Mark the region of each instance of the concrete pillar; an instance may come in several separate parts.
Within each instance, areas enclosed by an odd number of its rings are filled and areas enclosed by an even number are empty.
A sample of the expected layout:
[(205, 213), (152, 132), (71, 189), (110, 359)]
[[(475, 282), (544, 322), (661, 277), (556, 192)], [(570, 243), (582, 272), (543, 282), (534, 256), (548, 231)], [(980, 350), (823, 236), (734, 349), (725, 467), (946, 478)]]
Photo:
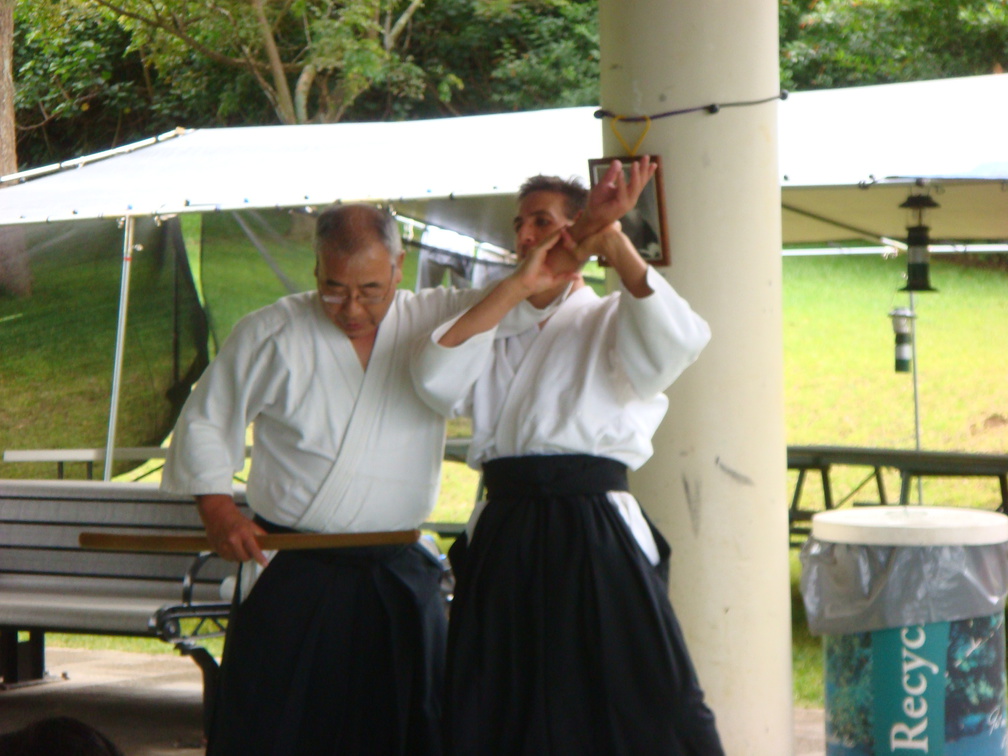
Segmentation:
[[(792, 704), (781, 301), (781, 225), (777, 151), (777, 102), (655, 119), (638, 152), (662, 156), (672, 267), (659, 269), (710, 323), (714, 338), (698, 361), (669, 391), (670, 410), (656, 437), (654, 458), (631, 478), (632, 488), (673, 546), (670, 593), (729, 755), (779, 756), (792, 753)], [(764, 99), (779, 93), (777, 4), (769, 0), (600, 0), (602, 108), (624, 115), (651, 115), (689, 107)], [(626, 154), (605, 120), (605, 155)], [(642, 124), (618, 124), (631, 147), (642, 132)]]

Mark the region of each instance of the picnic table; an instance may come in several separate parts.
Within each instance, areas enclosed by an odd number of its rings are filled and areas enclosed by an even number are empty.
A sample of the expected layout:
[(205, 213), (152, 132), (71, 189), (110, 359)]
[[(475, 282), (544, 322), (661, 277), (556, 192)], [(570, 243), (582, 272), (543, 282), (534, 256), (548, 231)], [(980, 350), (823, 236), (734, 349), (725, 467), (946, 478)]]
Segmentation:
[[(988, 477), (998, 480), (1001, 501), (996, 511), (1008, 512), (1008, 455), (946, 451), (819, 445), (787, 447), (788, 469), (797, 470), (798, 474), (789, 509), (789, 519), (792, 535), (808, 535), (807, 525), (815, 511), (800, 506), (807, 474), (811, 471), (819, 473), (822, 487), (824, 509), (831, 509), (846, 503), (868, 483), (874, 480), (876, 497), (873, 503), (890, 504), (881, 470), (887, 468), (899, 471), (900, 481), (899, 504), (909, 504), (912, 480), (927, 477)], [(835, 466), (865, 467), (872, 469), (867, 477), (840, 500), (836, 500), (830, 475)]]

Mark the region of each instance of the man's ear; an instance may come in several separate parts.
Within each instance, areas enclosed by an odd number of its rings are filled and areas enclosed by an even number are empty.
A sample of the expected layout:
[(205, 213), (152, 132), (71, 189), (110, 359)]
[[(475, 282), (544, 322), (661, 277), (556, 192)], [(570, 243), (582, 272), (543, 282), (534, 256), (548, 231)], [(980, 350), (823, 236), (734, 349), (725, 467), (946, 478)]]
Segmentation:
[(403, 275), (403, 268), (405, 256), (405, 252), (400, 252), (395, 259), (395, 265), (396, 271), (394, 275), (394, 284), (397, 285), (401, 282)]

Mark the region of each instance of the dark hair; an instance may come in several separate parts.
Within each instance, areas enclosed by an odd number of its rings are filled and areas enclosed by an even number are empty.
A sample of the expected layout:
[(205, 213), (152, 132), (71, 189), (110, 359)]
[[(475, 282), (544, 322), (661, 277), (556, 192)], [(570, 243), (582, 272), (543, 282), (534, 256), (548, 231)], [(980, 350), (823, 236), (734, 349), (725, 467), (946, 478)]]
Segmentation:
[(518, 193), (518, 202), (522, 201), (531, 193), (542, 191), (558, 193), (564, 196), (565, 202), (565, 212), (569, 219), (573, 219), (586, 207), (589, 191), (577, 177), (572, 177), (566, 180), (556, 176), (537, 175), (526, 180), (521, 186)]
[(351, 255), (368, 242), (376, 240), (385, 246), (393, 260), (402, 252), (402, 244), (398, 224), (393, 216), (385, 210), (372, 205), (363, 204), (332, 205), (321, 212), (316, 220), (315, 249), (317, 255), (323, 243), (334, 246), (338, 251)]
[(0, 735), (0, 756), (115, 756), (124, 756), (123, 752), (102, 733), (84, 722), (68, 716), (57, 716), (39, 720), (18, 730)]

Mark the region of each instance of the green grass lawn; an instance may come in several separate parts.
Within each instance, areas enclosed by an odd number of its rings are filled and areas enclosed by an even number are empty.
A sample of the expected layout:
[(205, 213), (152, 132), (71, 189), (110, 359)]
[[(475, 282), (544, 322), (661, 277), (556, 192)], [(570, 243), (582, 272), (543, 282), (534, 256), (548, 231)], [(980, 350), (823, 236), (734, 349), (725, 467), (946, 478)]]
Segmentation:
[[(905, 258), (890, 260), (870, 256), (784, 257), (783, 266), (784, 378), (787, 443), (914, 447), (915, 441), (912, 374), (893, 372), (894, 342), (888, 311), (907, 304), (907, 294), (895, 291), (902, 286)], [(53, 422), (67, 430), (64, 446), (103, 446), (109, 380), (102, 367), (111, 357), (108, 327), (115, 310), (101, 303), (118, 295), (115, 267), (103, 271), (89, 291), (70, 295), (57, 277), (37, 291), (35, 303), (0, 298), (0, 393), (0, 448), (30, 448), (53, 436)], [(1004, 453), (1008, 447), (1008, 387), (1004, 345), (1008, 344), (1008, 272), (960, 265), (938, 256), (932, 262), (931, 283), (940, 291), (916, 296), (917, 359), (922, 445), (925, 449)], [(215, 330), (220, 338), (241, 315), (286, 293), (268, 264), (238, 232), (234, 220), (224, 213), (186, 219), (186, 239), (203, 239), (204, 256), (199, 270)], [(819, 640), (808, 635), (797, 585), (800, 569), (795, 551), (791, 553), (795, 698), (799, 705), (822, 706), (822, 658)], [(289, 218), (283, 213), (268, 216), (281, 241), (270, 245), (271, 262), (301, 288), (312, 286), (312, 256), (307, 239), (289, 239)], [(440, 498), (431, 519), (464, 522), (472, 505), (478, 476), (462, 464), (444, 464)], [(985, 480), (931, 479), (923, 485), (927, 503), (993, 507), (1000, 498), (996, 484)], [(90, 318), (59, 317), (68, 295), (96, 300)], [(163, 642), (107, 638), (82, 641), (153, 651), (172, 651)], [(2, 476), (51, 477), (51, 467), (3, 465)], [(864, 470), (834, 470), (837, 497), (864, 477)], [(122, 427), (144, 420), (145, 407), (138, 401), (121, 410)], [(416, 256), (408, 255), (403, 286), (411, 289), (415, 278)], [(816, 506), (817, 486), (807, 485), (803, 506)], [(150, 359), (141, 361), (131, 380), (142, 380)], [(83, 642), (75, 636), (53, 636), (53, 644)], [(449, 432), (466, 436), (466, 422), (455, 422)], [(898, 491), (898, 479), (889, 476), (886, 489)]]
[[(898, 291), (906, 261), (862, 256), (837, 257), (789, 257), (784, 260), (784, 321), (786, 425), (788, 443), (915, 448), (913, 374), (894, 372), (894, 341), (888, 313), (894, 306), (906, 306), (908, 295)], [(942, 258), (933, 258), (931, 279), (938, 292), (915, 295), (918, 385), (922, 449), (998, 453), (1008, 450), (1008, 388), (1005, 347), (1008, 342), (1008, 275), (1004, 271), (961, 266)], [(926, 503), (994, 507), (1000, 500), (998, 484), (991, 480), (931, 478), (922, 484)], [(852, 487), (865, 476), (864, 468), (835, 470), (834, 480), (839, 490)], [(815, 485), (807, 485), (802, 504), (810, 507), (821, 496)], [(885, 482), (888, 491), (899, 491), (898, 475), (889, 472)], [(797, 473), (790, 473), (792, 487)]]

